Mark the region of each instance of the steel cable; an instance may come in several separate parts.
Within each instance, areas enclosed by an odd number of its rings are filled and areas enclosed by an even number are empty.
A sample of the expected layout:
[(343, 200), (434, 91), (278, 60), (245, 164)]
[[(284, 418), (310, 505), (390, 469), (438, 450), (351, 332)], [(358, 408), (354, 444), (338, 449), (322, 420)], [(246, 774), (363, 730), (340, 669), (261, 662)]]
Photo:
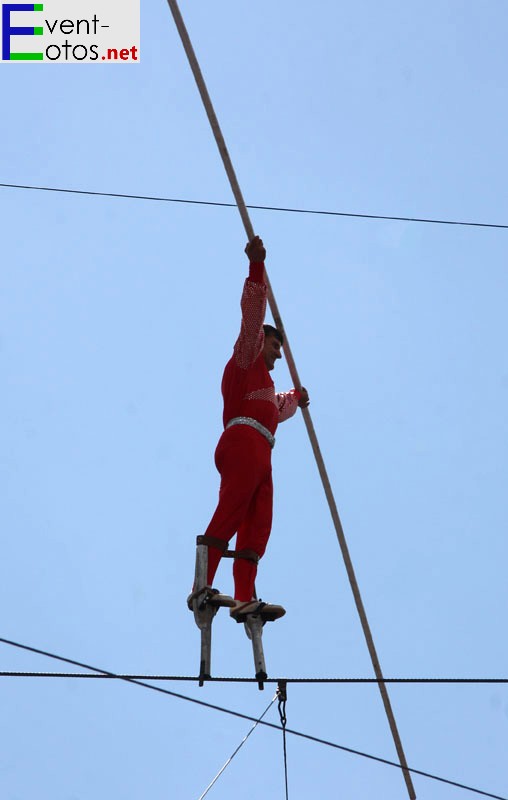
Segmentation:
[(283, 757), (285, 781), (285, 796), (286, 800), (289, 800), (288, 783), (287, 747), (286, 738), (286, 734), (287, 718), (286, 714), (287, 692), (287, 686), (285, 681), (281, 680), (278, 684), (276, 697), (278, 697), (278, 708), (282, 730), (283, 752)]
[[(470, 221), (374, 214), (288, 207), (246, 204), (246, 209), (313, 215), (389, 221), (408, 222), (417, 223), (498, 229), (508, 230), (508, 224), (486, 223)], [(237, 208), (237, 204), (233, 203), (214, 201), (198, 200), (160, 196), (66, 188), (61, 187), (39, 186), (23, 184), (0, 183), (0, 188), (6, 188), (91, 196), (161, 202), (229, 208)]]
[[(0, 677), (21, 678), (53, 678), (76, 679), (146, 680), (172, 682), (199, 682), (201, 676), (191, 676), (156, 674), (119, 673), (111, 674), (56, 672), (30, 671), (0, 671)], [(404, 684), (508, 684), (508, 678), (468, 678), (414, 677), (383, 677), (383, 683)], [(378, 683), (378, 678), (354, 677), (268, 677), (262, 681), (269, 684), (282, 682), (297, 684), (373, 684)], [(213, 676), (204, 678), (205, 683), (259, 683), (258, 678), (248, 677), (235, 677)]]

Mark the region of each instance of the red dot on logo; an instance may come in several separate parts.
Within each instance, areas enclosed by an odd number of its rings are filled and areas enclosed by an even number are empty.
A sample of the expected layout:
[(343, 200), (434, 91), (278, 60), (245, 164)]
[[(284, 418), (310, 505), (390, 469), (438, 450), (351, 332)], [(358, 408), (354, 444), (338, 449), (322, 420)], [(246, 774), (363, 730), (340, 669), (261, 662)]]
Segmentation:
[(102, 60), (106, 60), (105, 55), (104, 57), (103, 55)]

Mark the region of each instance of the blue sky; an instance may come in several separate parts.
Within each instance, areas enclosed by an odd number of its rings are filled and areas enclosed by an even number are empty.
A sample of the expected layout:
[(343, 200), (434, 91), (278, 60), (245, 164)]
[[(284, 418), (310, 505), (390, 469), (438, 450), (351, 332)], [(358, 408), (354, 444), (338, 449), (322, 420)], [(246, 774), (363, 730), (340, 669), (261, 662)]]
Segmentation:
[[(0, 352), (2, 379), (0, 636), (120, 673), (197, 674), (200, 636), (184, 603), (193, 575), (195, 535), (204, 531), (215, 506), (218, 484), (212, 454), (221, 429), (220, 378), (238, 332), (240, 291), (246, 271), (243, 227), (234, 209), (1, 189), (2, 241)], [(310, 405), (384, 673), (392, 677), (506, 677), (508, 364), (506, 353), (506, 230), (255, 211), (251, 218), (268, 249), (267, 268)], [(506, 159), (507, 122), (506, 5), (438, 2), (278, 3), (181, 3), (247, 203), (507, 224)], [(141, 65), (3, 66), (0, 75), (4, 112), (0, 182), (230, 202), (230, 190), (166, 2), (142, 4)], [(5, 800), (197, 799), (249, 728), (249, 723), (135, 687), (103, 681), (1, 678), (0, 783)], [(295, 677), (371, 677), (372, 669), (301, 415), (280, 427), (273, 459), (276, 500), (272, 538), (257, 581), (261, 597), (285, 604), (287, 616), (265, 631), (265, 653), (269, 675)], [(389, 690), (409, 765), (507, 797), (508, 692), (504, 685), (393, 685)], [(377, 688), (366, 685), (289, 685), (288, 726), (384, 758), (396, 758)], [(287, 741), (291, 800), (313, 797), (408, 797), (398, 770), (292, 737)], [(281, 735), (258, 728), (208, 796), (278, 799), (284, 792)], [(220, 676), (251, 676), (253, 659), (243, 630), (222, 613), (214, 624), (213, 672)], [(271, 698), (273, 686), (184, 684), (167, 688), (259, 717)], [(67, 669), (55, 662), (1, 645), (1, 670), (42, 671)], [(448, 800), (469, 796), (462, 790), (414, 777), (418, 797)], [(278, 363), (274, 377), (280, 390), (292, 386), (286, 365)], [(230, 562), (223, 564), (216, 583), (231, 590)]]

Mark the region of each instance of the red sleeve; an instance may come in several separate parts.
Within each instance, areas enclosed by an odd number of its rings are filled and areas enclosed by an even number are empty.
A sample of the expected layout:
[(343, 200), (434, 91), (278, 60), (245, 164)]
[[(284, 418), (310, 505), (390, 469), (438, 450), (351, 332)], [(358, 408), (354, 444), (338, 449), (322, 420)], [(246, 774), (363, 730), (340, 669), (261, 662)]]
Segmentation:
[(288, 419), (296, 413), (301, 394), (297, 389), (293, 389), (288, 392), (277, 393), (276, 397), (279, 410), (279, 423)]
[(249, 281), (257, 283), (264, 283), (264, 262), (250, 262), (249, 269)]
[(260, 262), (251, 262), (249, 269), (249, 276), (245, 282), (241, 300), (242, 318), (240, 334), (234, 348), (235, 363), (242, 369), (248, 369), (255, 361), (263, 348), (264, 338), (263, 325), (265, 316), (267, 287), (264, 281), (264, 264)]

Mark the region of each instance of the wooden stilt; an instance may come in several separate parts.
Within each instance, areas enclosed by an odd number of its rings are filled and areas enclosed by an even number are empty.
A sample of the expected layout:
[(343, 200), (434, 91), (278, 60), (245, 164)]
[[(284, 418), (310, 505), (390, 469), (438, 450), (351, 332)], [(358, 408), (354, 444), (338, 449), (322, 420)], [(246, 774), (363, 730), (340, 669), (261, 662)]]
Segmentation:
[(217, 612), (217, 608), (210, 605), (207, 601), (207, 594), (208, 547), (199, 543), (196, 548), (196, 559), (194, 589), (194, 596), (192, 600), (192, 607), (196, 624), (201, 633), (200, 667), (199, 674), (199, 686), (201, 687), (206, 679), (211, 677), (211, 659), (212, 625), (213, 618)]
[(188, 601), (189, 606), (193, 611), (196, 624), (201, 633), (201, 644), (199, 682), (199, 686), (203, 686), (204, 680), (211, 678), (211, 658), (212, 626), (213, 618), (221, 606), (231, 607), (235, 604), (233, 598), (223, 594), (207, 585), (208, 563), (208, 546), (200, 541), (202, 537), (198, 537), (196, 549), (196, 559), (194, 589)]
[(262, 640), (262, 635), (264, 622), (260, 614), (247, 614), (244, 624), (247, 636), (252, 642), (255, 670), (255, 676), (258, 682), (258, 689), (264, 690), (264, 682), (267, 678), (266, 668)]

